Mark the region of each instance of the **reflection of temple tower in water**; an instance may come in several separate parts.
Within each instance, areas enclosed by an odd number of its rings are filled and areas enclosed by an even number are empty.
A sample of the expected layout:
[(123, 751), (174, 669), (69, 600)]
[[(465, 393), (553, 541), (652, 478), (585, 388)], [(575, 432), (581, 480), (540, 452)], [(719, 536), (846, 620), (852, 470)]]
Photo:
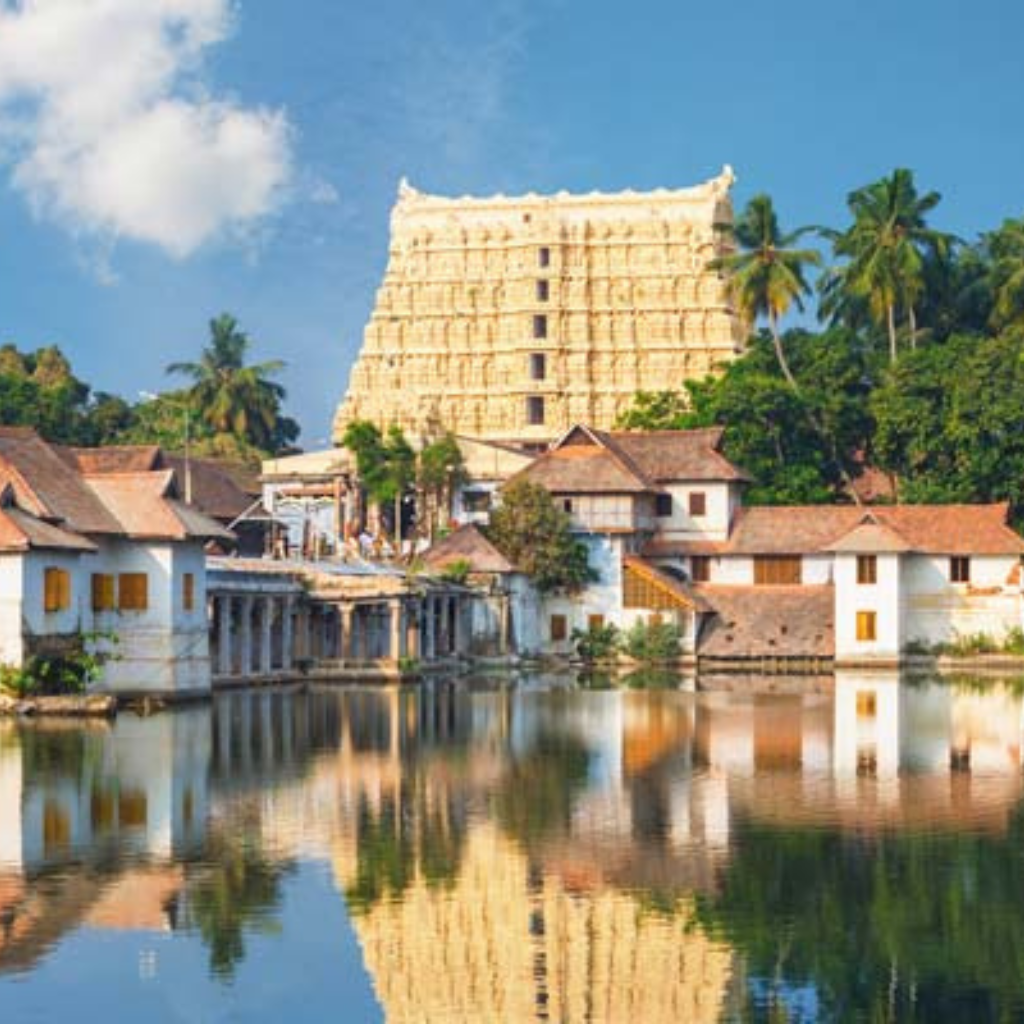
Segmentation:
[[(635, 897), (607, 888), (589, 888), (584, 879), (542, 871), (491, 823), (471, 830), (460, 872), (450, 887), (433, 885), (419, 876), (397, 902), (382, 901), (352, 917), (368, 971), (389, 1024), (505, 1021), (696, 1022), (720, 1020), (733, 972), (733, 953), (693, 926), (692, 908), (683, 901), (672, 914), (643, 907)], [(351, 853), (339, 848), (333, 865), (340, 890), (349, 887), (357, 868)]]

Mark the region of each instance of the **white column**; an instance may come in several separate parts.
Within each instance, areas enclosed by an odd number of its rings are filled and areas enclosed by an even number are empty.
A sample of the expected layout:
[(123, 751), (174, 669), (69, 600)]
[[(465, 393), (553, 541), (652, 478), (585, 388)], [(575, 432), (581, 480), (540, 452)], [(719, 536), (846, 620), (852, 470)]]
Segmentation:
[(232, 598), (227, 595), (222, 595), (217, 599), (218, 633), (218, 673), (223, 676), (229, 676), (232, 672), (232, 649), (233, 645)]
[(402, 619), (402, 601), (398, 599), (391, 599), (388, 603), (390, 635), (389, 648), (389, 658), (397, 661), (402, 655), (401, 631)]
[(254, 598), (247, 595), (242, 597), (240, 602), (241, 612), (241, 620), (239, 633), (241, 646), (240, 671), (242, 676), (250, 676), (252, 672), (252, 613)]
[(260, 622), (259, 674), (264, 675), (270, 675), (272, 668), (272, 625), (275, 600), (268, 597), (261, 601)]
[(290, 672), (293, 662), (294, 633), (293, 629), (294, 599), (289, 596), (284, 601), (282, 605), (282, 669)]

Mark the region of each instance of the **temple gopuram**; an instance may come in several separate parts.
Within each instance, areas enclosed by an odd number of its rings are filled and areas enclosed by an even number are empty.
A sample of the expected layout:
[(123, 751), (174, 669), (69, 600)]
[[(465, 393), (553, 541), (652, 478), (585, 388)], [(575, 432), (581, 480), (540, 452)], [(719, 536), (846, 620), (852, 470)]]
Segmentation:
[(680, 389), (686, 380), (704, 377), (741, 352), (746, 331), (730, 306), (725, 279), (708, 264), (730, 244), (719, 226), (732, 221), (732, 172), (727, 166), (717, 178), (687, 189), (599, 194), (446, 199), (417, 191), (403, 181), (392, 216), (389, 261), (334, 430), (338, 440), (351, 420), (368, 419), (382, 426), (398, 424), (412, 440), (445, 429), (466, 436), (533, 447), (544, 445), (577, 421), (609, 429), (640, 390)]

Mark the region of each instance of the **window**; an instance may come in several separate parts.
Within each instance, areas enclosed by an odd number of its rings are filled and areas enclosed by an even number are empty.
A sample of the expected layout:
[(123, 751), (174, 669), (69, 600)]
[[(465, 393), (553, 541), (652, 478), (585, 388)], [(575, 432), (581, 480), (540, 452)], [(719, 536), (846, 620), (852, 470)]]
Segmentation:
[(877, 697), (875, 692), (871, 691), (857, 691), (856, 698), (856, 712), (858, 718), (874, 719), (877, 715)]
[(950, 581), (956, 583), (970, 583), (970, 558), (967, 556), (954, 556), (950, 558)]
[(545, 268), (549, 266), (551, 261), (550, 259), (551, 255), (550, 248), (545, 246), (540, 248), (538, 252), (538, 264), (541, 268)]
[(877, 583), (877, 557), (874, 555), (857, 555), (857, 583), (860, 585), (872, 585)]
[(550, 295), (550, 290), (549, 281), (545, 279), (536, 280), (536, 299), (540, 302), (548, 302)]
[(861, 642), (871, 642), (876, 640), (877, 632), (877, 617), (875, 611), (858, 611), (856, 614), (856, 639)]
[(544, 398), (539, 396), (529, 396), (526, 400), (526, 416), (528, 425), (543, 425), (545, 420)]
[(546, 356), (542, 353), (534, 353), (530, 355), (529, 369), (530, 373), (530, 379), (535, 380), (544, 380), (546, 376)]
[(710, 557), (706, 556), (690, 556), (690, 573), (692, 581), (698, 583), (710, 582)]
[(533, 337), (536, 339), (546, 339), (548, 335), (547, 326), (547, 316), (543, 314), (539, 314), (533, 316)]
[(184, 573), (182, 581), (182, 602), (183, 610), (187, 612), (193, 611), (195, 606), (195, 576), (191, 573)]
[(492, 497), (491, 492), (484, 490), (467, 490), (463, 492), (462, 501), (465, 511), (473, 513), (479, 513), (489, 511), (492, 505)]
[(657, 494), (655, 500), (655, 512), (657, 517), (670, 517), (673, 512), (673, 500), (671, 494)]
[(798, 585), (802, 582), (801, 563), (801, 556), (755, 556), (754, 565), (754, 581), (756, 585)]
[(565, 615), (556, 614), (550, 617), (550, 637), (553, 643), (563, 641), (567, 638), (567, 619)]
[(573, 510), (573, 502), (571, 498), (563, 499), (563, 509), (567, 514), (572, 514)]
[(106, 574), (93, 574), (91, 578), (92, 604), (92, 611), (97, 612), (112, 611), (116, 608), (115, 591), (115, 576)]
[(603, 628), (605, 624), (605, 616), (602, 614), (595, 614), (597, 613), (588, 615), (588, 630), (593, 631)]
[(47, 567), (44, 571), (44, 612), (49, 613), (55, 613), (70, 608), (71, 600), (71, 585), (70, 574), (67, 570), (55, 567)]
[(148, 609), (148, 576), (144, 573), (126, 573), (120, 575), (118, 583), (118, 610), (123, 611), (144, 611)]
[(691, 492), (688, 499), (689, 507), (689, 514), (694, 517), (701, 517), (706, 515), (706, 494), (703, 492)]

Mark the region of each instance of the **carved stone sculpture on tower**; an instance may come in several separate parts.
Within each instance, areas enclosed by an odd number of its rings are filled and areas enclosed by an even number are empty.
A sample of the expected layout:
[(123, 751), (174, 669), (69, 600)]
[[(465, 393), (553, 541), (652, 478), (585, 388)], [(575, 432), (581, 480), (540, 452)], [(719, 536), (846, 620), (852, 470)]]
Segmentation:
[(743, 350), (744, 330), (730, 304), (724, 279), (707, 265), (729, 245), (718, 225), (731, 221), (732, 170), (726, 167), (720, 176), (693, 188), (634, 193), (474, 198), (448, 198), (419, 193), (403, 179), (392, 215), (389, 262), (334, 429), (337, 439), (355, 418), (399, 426), (414, 439), (438, 424), (459, 434), (522, 444), (546, 443), (577, 421), (608, 429), (640, 390), (682, 389), (684, 381), (709, 375)]

